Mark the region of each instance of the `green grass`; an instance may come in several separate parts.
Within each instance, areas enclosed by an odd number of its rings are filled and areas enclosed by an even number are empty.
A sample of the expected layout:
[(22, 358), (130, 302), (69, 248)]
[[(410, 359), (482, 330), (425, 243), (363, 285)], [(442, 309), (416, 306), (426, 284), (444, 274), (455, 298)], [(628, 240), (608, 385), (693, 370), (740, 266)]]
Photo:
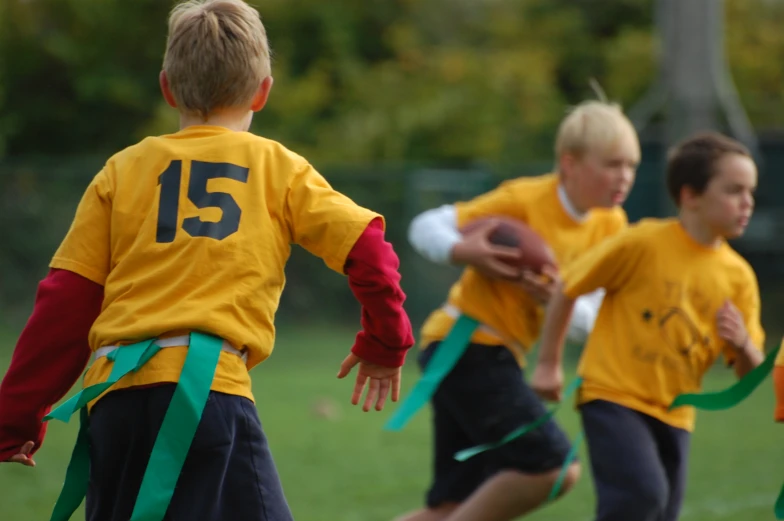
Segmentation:
[[(298, 521), (389, 521), (401, 513), (420, 506), (430, 475), (430, 444), (429, 411), (422, 411), (402, 433), (382, 432), (382, 425), (393, 409), (377, 413), (364, 413), (348, 404), (352, 382), (336, 380), (335, 373), (353, 338), (353, 330), (306, 327), (280, 330), (275, 352), (270, 359), (252, 372), (257, 405), (294, 515)], [(701, 413), (693, 440), (688, 488), (682, 521), (740, 520), (760, 521), (773, 520), (772, 506), (784, 477), (781, 455), (784, 429), (772, 423), (773, 396), (769, 381), (746, 402), (729, 412)], [(76, 434), (77, 420), (68, 425), (52, 422), (44, 446), (36, 457), (39, 467), (32, 469), (10, 464), (0, 465), (0, 489), (2, 493), (2, 519), (17, 521), (47, 520), (60, 488)], [(594, 502), (591, 480), (587, 470), (574, 492), (530, 517), (532, 521), (591, 521)], [(715, 368), (705, 387), (716, 390), (733, 383), (732, 372)], [(0, 371), (6, 372), (15, 335), (0, 335), (0, 360)], [(577, 431), (577, 415), (566, 406), (559, 414), (559, 420), (572, 437)], [(413, 384), (417, 374), (411, 356), (405, 377), (406, 389)], [(315, 412), (322, 401), (335, 408), (331, 420)], [(587, 462), (584, 446), (580, 456)]]

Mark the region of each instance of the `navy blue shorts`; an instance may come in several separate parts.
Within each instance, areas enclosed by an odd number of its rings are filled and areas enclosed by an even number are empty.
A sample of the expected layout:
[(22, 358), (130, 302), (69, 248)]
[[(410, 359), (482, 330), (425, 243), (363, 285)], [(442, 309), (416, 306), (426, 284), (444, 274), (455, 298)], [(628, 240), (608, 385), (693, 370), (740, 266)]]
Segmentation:
[[(251, 401), (243, 397), (211, 392), (171, 501), (165, 521), (289, 521), (293, 518), (285, 499), (276, 469), (255, 407)], [(91, 465), (89, 487), (86, 500), (86, 521), (129, 521), (152, 448), (175, 388), (174, 383), (160, 386), (112, 391), (100, 399), (91, 412), (89, 429)]]
[(670, 426), (650, 416), (611, 402), (596, 400), (584, 404), (580, 407), (584, 432), (587, 441), (597, 499), (596, 521), (676, 521), (680, 512), (686, 484), (690, 435), (688, 431)]
[[(442, 383), (432, 399), (434, 443), (434, 476), (432, 485), (427, 494), (426, 502), (429, 507), (436, 507), (446, 502), (463, 502), (485, 481), (501, 470), (516, 470), (529, 474), (547, 473), (561, 467), (571, 447), (567, 437), (553, 421), (549, 421), (537, 429), (499, 448), (482, 453), (464, 462), (453, 459), (456, 452), (480, 444), (498, 441), (520, 426), (531, 422), (548, 411), (535, 393), (524, 381), (522, 371), (511, 352), (506, 347), (470, 344), (465, 353)], [(420, 353), (419, 361), (422, 368), (426, 365), (438, 345), (436, 341)]]

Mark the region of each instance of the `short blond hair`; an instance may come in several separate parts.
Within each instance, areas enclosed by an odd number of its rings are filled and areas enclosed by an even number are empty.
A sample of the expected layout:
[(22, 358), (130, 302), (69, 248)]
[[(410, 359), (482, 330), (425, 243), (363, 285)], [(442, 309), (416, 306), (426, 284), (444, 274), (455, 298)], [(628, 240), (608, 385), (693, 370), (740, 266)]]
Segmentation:
[(266, 32), (258, 12), (242, 0), (190, 0), (174, 7), (169, 17), (169, 30), (163, 68), (167, 76), (171, 92), (180, 110), (188, 114), (199, 115), (205, 120), (215, 109), (240, 107), (250, 103), (263, 80), (271, 74), (270, 53)]
[(557, 135), (555, 145), (556, 163), (564, 154), (572, 154), (580, 157), (591, 150), (602, 150), (614, 145), (624, 134), (633, 135), (639, 146), (637, 133), (633, 125), (624, 113), (620, 105), (615, 103), (595, 100), (589, 100), (581, 103), (572, 109), (560, 124)]

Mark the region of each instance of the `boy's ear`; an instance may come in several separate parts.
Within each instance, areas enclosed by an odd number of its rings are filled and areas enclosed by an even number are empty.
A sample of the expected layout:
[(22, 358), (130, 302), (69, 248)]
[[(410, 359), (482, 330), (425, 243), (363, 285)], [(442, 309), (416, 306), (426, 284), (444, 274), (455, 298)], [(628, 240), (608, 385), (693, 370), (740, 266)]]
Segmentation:
[(253, 112), (257, 112), (263, 109), (267, 102), (273, 83), (273, 78), (270, 76), (264, 78), (255, 94), (251, 104), (251, 109)]
[(692, 187), (688, 186), (682, 186), (680, 193), (680, 203), (678, 206), (686, 208), (690, 208), (693, 207), (699, 197), (700, 194), (696, 193)]
[(167, 104), (173, 108), (177, 108), (177, 105), (169, 87), (168, 79), (165, 71), (162, 70), (159, 75), (159, 82), (162, 94)]
[(568, 172), (570, 172), (573, 170), (576, 159), (574, 155), (570, 153), (566, 153), (561, 155), (558, 159), (559, 172), (562, 178), (568, 177)]

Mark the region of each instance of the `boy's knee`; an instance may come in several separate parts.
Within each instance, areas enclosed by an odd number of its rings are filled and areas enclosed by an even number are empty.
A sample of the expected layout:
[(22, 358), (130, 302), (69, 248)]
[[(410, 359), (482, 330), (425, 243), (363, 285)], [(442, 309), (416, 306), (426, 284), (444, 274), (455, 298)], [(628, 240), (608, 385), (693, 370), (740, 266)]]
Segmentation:
[[(520, 471), (511, 471), (511, 478), (518, 480), (520, 486), (530, 490), (533, 484), (544, 493), (549, 497), (557, 483), (562, 470), (563, 469), (559, 468), (548, 472), (540, 474), (531, 474)], [(562, 481), (560, 483), (556, 498), (560, 498), (572, 489), (579, 479), (581, 471), (581, 467), (579, 462), (573, 462), (567, 469)]]
[(581, 466), (579, 462), (574, 462), (568, 468), (563, 481), (557, 497), (560, 497), (570, 491), (580, 478), (581, 470)]
[(394, 521), (445, 521), (460, 504), (453, 502), (447, 502), (435, 507), (430, 507), (406, 514), (402, 516), (395, 518)]
[(609, 501), (601, 508), (597, 521), (624, 521), (633, 519), (637, 521), (657, 521), (662, 519), (667, 506), (668, 494), (666, 490), (655, 486), (641, 486), (623, 491), (615, 496), (611, 502)]
[[(573, 462), (566, 471), (560, 484), (558, 492), (554, 499), (558, 499), (570, 491), (578, 481), (581, 473), (581, 466), (579, 462)], [(558, 479), (561, 473), (562, 469), (558, 469), (541, 477), (547, 481), (551, 494), (553, 488), (558, 483)]]

